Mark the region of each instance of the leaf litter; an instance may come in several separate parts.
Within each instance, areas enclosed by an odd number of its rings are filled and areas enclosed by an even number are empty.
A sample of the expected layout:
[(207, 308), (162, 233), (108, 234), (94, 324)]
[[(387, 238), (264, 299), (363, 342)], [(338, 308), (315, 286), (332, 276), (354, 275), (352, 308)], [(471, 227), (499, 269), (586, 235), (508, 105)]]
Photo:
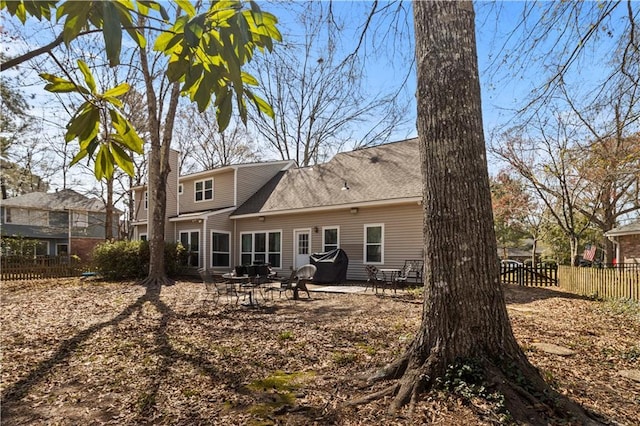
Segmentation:
[[(311, 299), (267, 298), (257, 309), (231, 303), (204, 301), (201, 283), (182, 281), (149, 295), (149, 290), (136, 284), (62, 279), (24, 282), (3, 282), (0, 315), (2, 425), (34, 424), (175, 425), (191, 424), (214, 425), (408, 425), (420, 423), (449, 425), (492, 424), (496, 421), (458, 398), (431, 392), (415, 405), (413, 413), (403, 412), (391, 418), (387, 413), (389, 397), (354, 408), (344, 403), (385, 386), (363, 386), (363, 378), (401, 354), (420, 325), (422, 306), (414, 291), (401, 297), (313, 292)], [(595, 301), (551, 289), (506, 286), (507, 305), (516, 338), (533, 364), (553, 387), (613, 424), (640, 424), (640, 384), (619, 372), (640, 370), (640, 310), (635, 303)], [(559, 356), (536, 349), (536, 343), (554, 344), (574, 351), (572, 356)]]

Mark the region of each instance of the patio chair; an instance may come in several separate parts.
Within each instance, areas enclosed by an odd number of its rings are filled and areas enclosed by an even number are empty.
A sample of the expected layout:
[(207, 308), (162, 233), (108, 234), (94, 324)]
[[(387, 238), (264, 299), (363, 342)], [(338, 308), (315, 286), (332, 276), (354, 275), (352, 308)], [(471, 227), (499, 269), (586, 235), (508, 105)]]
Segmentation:
[(268, 287), (264, 292), (270, 292), (273, 301), (273, 293), (278, 291), (279, 299), (283, 293), (288, 300), (287, 292), (289, 291), (293, 292), (293, 285), (295, 281), (297, 270), (293, 269), (289, 278), (278, 279), (277, 277), (270, 278), (280, 284), (276, 286)]
[(418, 284), (422, 282), (423, 267), (424, 261), (422, 260), (405, 260), (405, 262), (401, 272), (397, 280), (399, 284), (407, 284), (409, 279), (413, 279), (414, 284)]
[(367, 274), (367, 280), (366, 284), (365, 291), (371, 287), (373, 292), (374, 290), (377, 294), (378, 287), (380, 287), (380, 282), (377, 276), (378, 272), (378, 268), (373, 265), (365, 265), (365, 270)]
[(293, 289), (294, 291), (294, 299), (298, 298), (299, 291), (302, 290), (306, 291), (309, 299), (310, 297), (310, 293), (306, 285), (307, 283), (312, 281), (317, 269), (315, 265), (311, 264), (307, 264), (302, 266), (296, 271), (295, 276), (295, 285)]
[(230, 296), (236, 298), (236, 305), (239, 300), (239, 295), (234, 284), (221, 279), (217, 278), (204, 268), (199, 268), (198, 271), (205, 287), (203, 302), (203, 306), (209, 297), (213, 297), (216, 304), (223, 295), (228, 301)]

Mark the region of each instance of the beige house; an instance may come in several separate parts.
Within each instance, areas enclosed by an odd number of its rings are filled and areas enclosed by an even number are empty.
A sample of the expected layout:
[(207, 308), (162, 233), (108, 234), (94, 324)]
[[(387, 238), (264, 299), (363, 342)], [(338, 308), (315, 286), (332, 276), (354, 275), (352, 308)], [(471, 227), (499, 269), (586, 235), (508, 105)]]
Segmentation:
[(615, 257), (618, 263), (632, 264), (636, 264), (640, 263), (640, 220), (627, 225), (611, 229), (604, 235), (614, 242), (615, 246)]
[[(206, 267), (217, 272), (227, 272), (236, 265), (268, 262), (283, 276), (291, 269), (309, 263), (309, 254), (342, 247), (349, 258), (348, 279), (366, 279), (364, 265), (372, 264), (382, 268), (400, 268), (406, 259), (422, 259), (422, 180), (417, 139), (412, 139), (338, 154), (327, 163), (297, 169), (292, 161), (277, 161), (229, 166), (185, 176), (171, 176), (168, 191), (165, 235), (166, 241), (180, 241), (191, 251), (190, 264), (195, 267)], [(134, 238), (146, 239), (148, 209), (145, 187), (137, 187), (133, 189), (136, 203)], [(177, 170), (177, 153), (173, 153), (173, 163), (172, 170)]]

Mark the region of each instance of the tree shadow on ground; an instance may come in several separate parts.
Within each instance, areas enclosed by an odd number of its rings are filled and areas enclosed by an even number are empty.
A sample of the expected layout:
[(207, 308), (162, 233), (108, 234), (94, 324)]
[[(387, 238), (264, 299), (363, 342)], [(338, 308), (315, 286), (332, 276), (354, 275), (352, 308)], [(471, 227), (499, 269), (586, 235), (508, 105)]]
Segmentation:
[[(146, 286), (144, 293), (109, 320), (94, 324), (57, 344), (57, 348), (49, 357), (34, 365), (26, 376), (5, 387), (1, 395), (2, 406), (0, 414), (4, 423), (18, 420), (25, 417), (25, 399), (35, 387), (47, 381), (59, 366), (69, 364), (71, 359), (81, 350), (81, 346), (103, 330), (120, 325), (130, 319), (142, 316), (147, 302), (157, 311), (148, 352), (157, 355), (157, 362), (148, 375), (149, 382), (145, 391), (145, 404), (139, 405), (135, 423), (145, 423), (156, 415), (159, 392), (167, 376), (171, 374), (172, 368), (176, 363), (187, 363), (214, 381), (223, 381), (238, 392), (242, 392), (246, 376), (242, 368), (222, 368), (207, 358), (208, 353), (199, 351), (194, 347), (177, 348), (172, 344), (170, 329), (173, 322), (204, 319), (210, 322), (229, 321), (238, 321), (238, 309), (244, 314), (266, 322), (269, 317), (280, 314), (305, 314), (310, 318), (343, 314), (349, 310), (338, 305), (334, 308), (314, 307), (314, 299), (299, 300), (290, 305), (265, 304), (254, 308), (231, 306), (212, 312), (206, 309), (198, 309), (194, 312), (182, 313), (177, 312), (161, 299), (162, 286)], [(202, 420), (199, 413), (191, 413), (193, 420)], [(233, 330), (227, 330), (228, 335), (233, 335)], [(309, 407), (313, 412), (317, 413), (315, 408)], [(252, 333), (248, 328), (244, 333)]]
[(503, 284), (503, 288), (505, 295), (506, 304), (524, 304), (540, 300), (543, 300), (555, 298), (571, 300), (592, 300), (591, 298), (564, 291), (557, 287), (545, 287), (523, 286), (512, 284)]

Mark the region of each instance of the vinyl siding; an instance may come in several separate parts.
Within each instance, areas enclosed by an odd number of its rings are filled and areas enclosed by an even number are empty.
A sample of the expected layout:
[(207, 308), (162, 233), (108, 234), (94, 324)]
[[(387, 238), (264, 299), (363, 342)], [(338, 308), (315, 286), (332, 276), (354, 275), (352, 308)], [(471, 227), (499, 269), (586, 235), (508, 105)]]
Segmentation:
[(237, 204), (238, 206), (242, 204), (263, 186), (280, 171), (287, 165), (279, 161), (278, 163), (267, 163), (254, 166), (244, 167), (239, 167), (237, 171), (237, 183), (238, 187), (237, 194)]
[[(234, 185), (234, 172), (232, 168), (222, 173), (213, 173), (210, 175), (202, 175), (192, 178), (182, 178), (179, 182), (183, 184), (183, 194), (180, 195), (180, 214), (192, 212), (229, 207), (233, 206), (234, 199), (233, 195)], [(195, 202), (195, 182), (213, 178), (213, 199), (197, 202)]]
[(233, 222), (229, 219), (229, 213), (210, 215), (207, 219), (205, 232), (207, 237), (206, 253), (204, 255), (204, 260), (208, 268), (212, 268), (212, 231), (229, 233), (230, 251), (230, 264), (228, 268), (215, 268), (215, 272), (226, 273), (237, 263), (234, 257), (233, 230), (234, 226)]
[[(200, 232), (200, 265), (211, 269), (211, 252), (212, 242), (211, 235), (212, 231), (223, 232), (228, 232), (230, 235), (231, 252), (230, 250), (231, 262), (231, 266), (235, 265), (233, 243), (233, 222), (229, 220), (229, 212), (225, 213), (216, 213), (208, 216), (206, 220), (202, 219), (188, 220), (177, 222), (172, 222), (172, 232), (166, 235), (166, 241), (177, 242), (181, 231), (194, 231), (196, 230)], [(229, 268), (225, 268), (216, 272), (228, 272)]]
[(178, 165), (179, 161), (179, 152), (174, 150), (170, 150), (170, 164), (171, 170), (167, 179), (166, 217), (172, 217), (178, 215), (178, 185), (179, 175), (178, 173), (179, 169)]
[(148, 215), (148, 210), (144, 208), (144, 194), (147, 190), (145, 186), (144, 188), (139, 188), (134, 190), (134, 221), (147, 221)]
[[(72, 237), (80, 237), (98, 239), (105, 239), (105, 213), (87, 212), (87, 227), (69, 227), (69, 211), (48, 211), (36, 209), (27, 209), (30, 210), (35, 210), (47, 215), (48, 219), (48, 225), (44, 226), (30, 224), (26, 225), (10, 223), (5, 223), (5, 208), (1, 209), (2, 223), (2, 236), (18, 236), (26, 238), (67, 240), (70, 232)], [(117, 236), (119, 215), (114, 215), (112, 233)]]
[[(239, 235), (244, 232), (267, 231), (282, 231), (282, 267), (279, 271), (281, 275), (286, 275), (294, 263), (294, 231), (298, 229), (311, 229), (311, 253), (322, 251), (322, 227), (339, 226), (339, 244), (349, 258), (349, 265), (347, 277), (350, 280), (365, 280), (366, 276), (363, 265), (364, 243), (364, 224), (384, 224), (384, 239), (383, 264), (379, 268), (402, 268), (406, 259), (419, 259), (423, 257), (422, 226), (422, 206), (417, 203), (412, 203), (394, 206), (359, 208), (357, 214), (352, 214), (348, 208), (318, 213), (307, 213), (267, 216), (263, 222), (255, 218), (238, 219), (235, 239), (233, 243), (234, 251), (234, 259), (239, 259), (240, 249)], [(314, 232), (314, 227), (318, 227), (318, 233)]]

